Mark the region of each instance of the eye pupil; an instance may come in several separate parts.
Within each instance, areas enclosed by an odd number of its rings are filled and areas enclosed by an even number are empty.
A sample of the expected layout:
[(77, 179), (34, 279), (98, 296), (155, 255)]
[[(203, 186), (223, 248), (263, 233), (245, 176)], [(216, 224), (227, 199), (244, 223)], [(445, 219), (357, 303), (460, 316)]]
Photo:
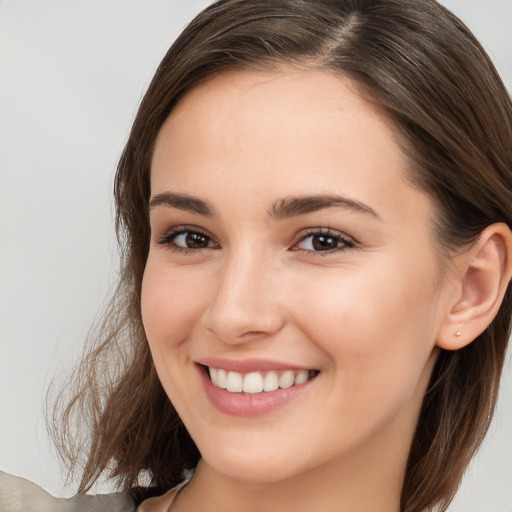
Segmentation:
[(313, 237), (312, 244), (314, 249), (319, 251), (333, 249), (338, 247), (338, 241), (335, 237), (327, 235), (317, 235)]
[(208, 243), (209, 241), (208, 237), (200, 233), (188, 233), (185, 240), (187, 248), (203, 248), (208, 247)]

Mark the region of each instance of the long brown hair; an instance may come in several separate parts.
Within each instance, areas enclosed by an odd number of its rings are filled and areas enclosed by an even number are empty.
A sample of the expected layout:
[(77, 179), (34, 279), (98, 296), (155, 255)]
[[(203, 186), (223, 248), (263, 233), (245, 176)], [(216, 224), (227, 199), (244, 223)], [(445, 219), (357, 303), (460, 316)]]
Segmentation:
[[(57, 408), (65, 416), (55, 416), (54, 426), (63, 454), (75, 469), (83, 462), (80, 492), (86, 492), (102, 473), (117, 480), (124, 490), (136, 484), (145, 473), (156, 487), (168, 488), (177, 482), (183, 469), (196, 466), (200, 454), (158, 381), (142, 325), (140, 307), (141, 283), (150, 241), (148, 209), (152, 152), (157, 133), (177, 102), (194, 86), (230, 68), (269, 68), (283, 63), (330, 70), (355, 82), (369, 100), (381, 106), (394, 124), (410, 163), (410, 178), (433, 198), (437, 206), (436, 228), (440, 250), (446, 253), (475, 239), (486, 226), (501, 221), (512, 227), (512, 103), (493, 65), (468, 28), (450, 12), (432, 0), (220, 0), (198, 15), (178, 38), (160, 64), (139, 109), (129, 139), (120, 160), (115, 182), (116, 228), (122, 254), (121, 278), (102, 323), (91, 335), (93, 343), (79, 365), (72, 399), (64, 403), (62, 396)], [(512, 292), (510, 285), (497, 317), (481, 336), (462, 350), (440, 353), (424, 402), (411, 448), (402, 491), (401, 510), (411, 512), (447, 506), (457, 489), (467, 464), (483, 439), (493, 413), (512, 320)], [(79, 426), (90, 435), (85, 441), (73, 435)]]

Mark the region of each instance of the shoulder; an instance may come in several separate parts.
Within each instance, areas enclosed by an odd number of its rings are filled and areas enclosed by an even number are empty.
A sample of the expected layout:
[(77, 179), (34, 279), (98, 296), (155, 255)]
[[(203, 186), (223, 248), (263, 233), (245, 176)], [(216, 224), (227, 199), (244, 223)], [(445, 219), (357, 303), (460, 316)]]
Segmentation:
[(135, 507), (130, 497), (123, 493), (116, 493), (104, 495), (92, 495), (76, 496), (72, 498), (56, 498), (31, 481), (0, 471), (0, 512), (133, 512)]
[(143, 501), (137, 509), (136, 512), (165, 512), (169, 510), (172, 504), (181, 490), (185, 487), (188, 482), (188, 479), (159, 497), (153, 497)]

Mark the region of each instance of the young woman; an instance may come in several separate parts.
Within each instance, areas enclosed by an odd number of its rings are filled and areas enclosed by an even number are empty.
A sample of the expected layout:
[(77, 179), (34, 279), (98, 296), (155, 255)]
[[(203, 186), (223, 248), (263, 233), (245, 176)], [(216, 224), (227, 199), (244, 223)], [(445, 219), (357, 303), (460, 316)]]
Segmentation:
[[(512, 104), (492, 64), (465, 25), (433, 0), (223, 0), (209, 7), (188, 26), (164, 58), (144, 98), (119, 165), (115, 187), (118, 231), (124, 251), (122, 278), (94, 349), (83, 358), (75, 394), (63, 414), (70, 429), (77, 414), (91, 422), (89, 443), (62, 447), (76, 470), (83, 446), (87, 455), (79, 492), (85, 493), (102, 474), (118, 479), (120, 488), (131, 493), (141, 512), (234, 511), (416, 512), (446, 509), (492, 417), (511, 324), (512, 232)], [(145, 477), (150, 479), (150, 488), (135, 488)]]

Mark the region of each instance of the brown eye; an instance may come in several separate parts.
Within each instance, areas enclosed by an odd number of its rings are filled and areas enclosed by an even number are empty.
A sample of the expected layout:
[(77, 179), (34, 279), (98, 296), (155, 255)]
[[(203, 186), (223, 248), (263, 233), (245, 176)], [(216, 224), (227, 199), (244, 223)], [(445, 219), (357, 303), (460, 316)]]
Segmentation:
[(315, 232), (311, 232), (300, 240), (294, 249), (310, 252), (325, 252), (341, 250), (354, 247), (355, 245), (351, 239), (338, 232), (329, 230), (326, 231), (320, 230)]
[(334, 249), (338, 247), (338, 239), (332, 236), (328, 235), (316, 235), (312, 237), (311, 244), (314, 250), (321, 251), (326, 250), (330, 250)]
[(218, 244), (212, 240), (212, 238), (201, 232), (188, 229), (182, 229), (170, 232), (158, 241), (159, 244), (166, 245), (170, 248), (177, 251), (184, 250), (199, 250), (209, 248), (219, 248)]
[(179, 238), (186, 248), (196, 249), (201, 248), (205, 248), (209, 246), (210, 239), (205, 235), (201, 233), (188, 232), (176, 237), (174, 243), (178, 246), (177, 239)]

